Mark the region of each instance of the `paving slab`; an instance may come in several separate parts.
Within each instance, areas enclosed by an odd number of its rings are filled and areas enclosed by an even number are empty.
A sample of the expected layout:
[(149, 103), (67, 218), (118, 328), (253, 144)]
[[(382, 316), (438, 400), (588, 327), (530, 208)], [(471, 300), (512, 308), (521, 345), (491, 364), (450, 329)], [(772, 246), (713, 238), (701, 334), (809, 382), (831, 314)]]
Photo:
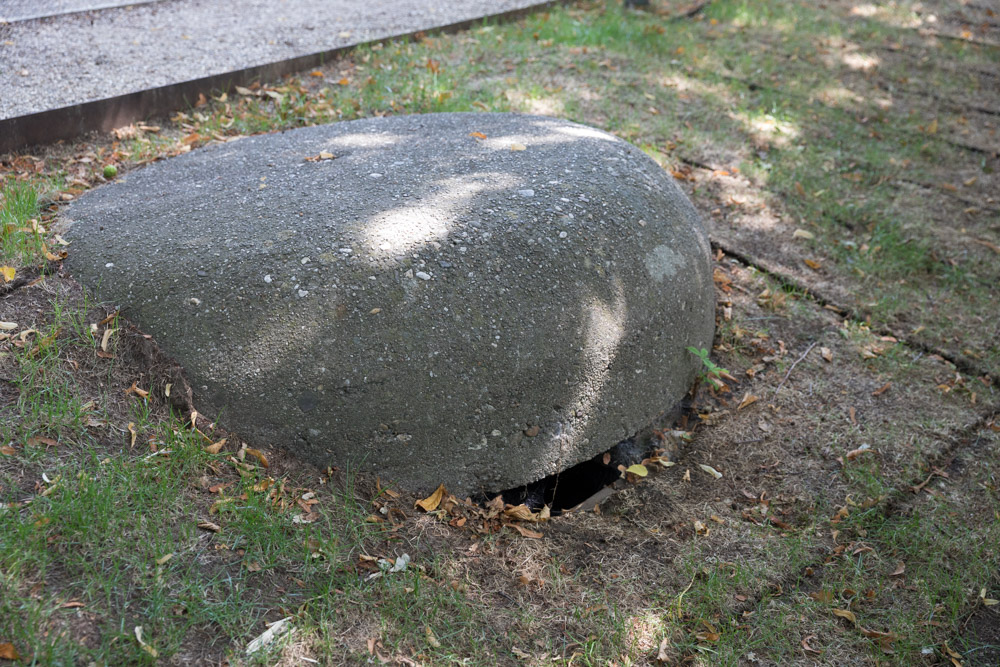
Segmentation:
[(57, 16), (74, 13), (99, 11), (105, 9), (160, 2), (164, 0), (5, 0), (0, 6), (0, 23), (10, 23)]
[[(310, 55), (326, 54), (370, 41), (443, 27), (551, 4), (534, 0), (464, 0), (443, 5), (432, 0), (370, 0), (361, 4), (347, 0), (243, 0), (226, 4), (207, 0), (170, 0), (0, 24), (0, 135), (0, 150), (9, 150), (20, 145), (58, 140), (86, 130), (108, 129), (105, 122), (127, 122), (146, 113), (164, 111), (166, 101), (139, 104), (138, 92), (168, 88), (161, 94), (179, 106), (196, 91), (246, 81), (219, 75), (288, 62), (292, 68), (272, 68), (249, 72), (248, 76), (276, 76), (311, 64)], [(121, 100), (116, 104), (101, 105), (81, 118), (68, 114), (32, 117), (39, 114), (96, 103), (103, 100)], [(190, 81), (202, 81), (204, 86), (175, 87)], [(55, 5), (39, 11), (55, 11)]]

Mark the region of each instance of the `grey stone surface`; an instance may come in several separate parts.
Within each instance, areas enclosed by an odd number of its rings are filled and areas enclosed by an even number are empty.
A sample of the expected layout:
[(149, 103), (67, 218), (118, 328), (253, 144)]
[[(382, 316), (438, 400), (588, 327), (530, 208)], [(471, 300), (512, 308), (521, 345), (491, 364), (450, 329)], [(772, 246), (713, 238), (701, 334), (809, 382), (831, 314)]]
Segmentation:
[[(551, 118), (505, 114), (436, 114), (360, 120), (255, 137), (207, 147), (142, 169), (80, 197), (66, 212), (67, 267), (82, 282), (115, 304), (186, 368), (199, 410), (216, 414), (224, 425), (258, 444), (280, 446), (319, 463), (358, 464), (421, 491), (442, 483), (458, 493), (507, 488), (535, 480), (592, 456), (639, 430), (683, 396), (699, 367), (685, 346), (709, 347), (713, 335), (714, 303), (708, 240), (694, 209), (670, 177), (636, 147), (593, 128)], [(337, 158), (309, 162), (324, 151)]]

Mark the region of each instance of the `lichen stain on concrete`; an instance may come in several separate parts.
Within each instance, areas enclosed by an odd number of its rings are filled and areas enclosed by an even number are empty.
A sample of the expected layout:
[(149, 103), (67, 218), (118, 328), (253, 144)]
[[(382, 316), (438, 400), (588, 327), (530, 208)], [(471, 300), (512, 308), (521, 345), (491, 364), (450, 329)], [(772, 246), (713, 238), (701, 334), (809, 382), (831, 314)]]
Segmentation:
[(687, 261), (684, 255), (676, 251), (665, 245), (657, 245), (645, 258), (645, 262), (647, 270), (652, 278), (657, 282), (661, 282), (666, 278), (674, 276), (678, 271), (686, 266)]

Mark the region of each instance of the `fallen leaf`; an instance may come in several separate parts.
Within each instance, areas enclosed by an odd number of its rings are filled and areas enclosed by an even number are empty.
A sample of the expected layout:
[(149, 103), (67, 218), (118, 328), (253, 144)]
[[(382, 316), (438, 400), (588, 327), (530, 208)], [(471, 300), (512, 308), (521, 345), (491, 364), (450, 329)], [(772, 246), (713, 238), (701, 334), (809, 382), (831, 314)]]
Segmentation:
[(444, 485), (442, 484), (428, 497), (418, 501), (415, 503), (415, 507), (419, 507), (428, 512), (434, 511), (438, 507), (446, 492)]
[(846, 458), (848, 461), (852, 461), (859, 457), (866, 452), (870, 452), (875, 453), (867, 443), (856, 449), (850, 451), (846, 454)]
[(519, 532), (522, 536), (533, 539), (540, 539), (544, 537), (543, 533), (531, 530), (519, 524), (509, 524), (503, 524)]
[(106, 329), (102, 337), (101, 345), (100, 346), (103, 351), (107, 352), (107, 349), (110, 338), (117, 329), (113, 328), (108, 328), (110, 329)]
[(888, 576), (892, 577), (901, 576), (905, 573), (905, 563), (900, 562), (896, 569)]
[(137, 387), (137, 383), (133, 382), (129, 389), (125, 391), (126, 395), (134, 393), (142, 398), (148, 398), (149, 392), (141, 389)]
[(702, 619), (701, 623), (705, 626), (706, 630), (705, 631), (696, 633), (696, 638), (702, 641), (717, 641), (721, 638), (721, 634), (718, 632), (717, 628), (707, 621)]
[(644, 477), (648, 475), (648, 469), (644, 465), (638, 464), (633, 464), (626, 469), (626, 472), (637, 476), (638, 477)]
[(134, 422), (129, 422), (127, 426), (128, 431), (131, 435), (130, 447), (134, 448), (137, 436), (137, 431), (136, 431)]
[(0, 330), (4, 330), (8, 331), (16, 329), (18, 325), (14, 322), (0, 321)]
[(526, 521), (537, 521), (537, 516), (526, 504), (520, 504), (520, 505), (508, 507), (504, 510), (503, 514), (512, 519)]
[(664, 637), (659, 644), (656, 660), (658, 663), (667, 664), (672, 663), (671, 655), (669, 651), (670, 645), (668, 638)]
[(863, 635), (870, 638), (882, 638), (895, 639), (898, 637), (892, 633), (868, 629), (859, 626), (859, 632)]
[[(135, 626), (134, 630), (134, 634), (140, 647), (154, 658), (158, 658), (158, 651), (143, 640), (143, 630), (142, 626)], [(202, 99), (205, 96), (201, 95)]]
[(758, 397), (748, 392), (747, 392), (742, 399), (740, 403), (737, 408), (738, 411), (752, 404), (758, 400)]
[(768, 520), (769, 520), (771, 524), (783, 530), (792, 530), (795, 528), (793, 526), (781, 520), (774, 516), (770, 516)]
[(26, 440), (26, 445), (36, 447), (43, 445), (48, 446), (57, 446), (60, 444), (55, 440), (49, 437), (35, 436)]
[(481, 132), (472, 132), (468, 135), (481, 140), (485, 140), (488, 136)]
[(716, 479), (719, 479), (723, 477), (723, 474), (711, 466), (704, 464), (699, 464), (699, 467), (705, 472), (711, 475)]
[(818, 602), (827, 603), (833, 602), (835, 596), (833, 592), (829, 590), (822, 590), (809, 593), (809, 597)]
[(224, 438), (219, 441), (205, 447), (204, 451), (209, 454), (218, 454), (224, 446), (227, 440), (228, 439)]
[(821, 357), (828, 362), (833, 362), (833, 354), (831, 350), (826, 347), (821, 347), (820, 350)]
[(513, 151), (523, 151), (527, 150), (525, 145), (520, 143), (515, 142), (510, 145), (510, 150)]
[(5, 282), (11, 281), (15, 278), (16, 272), (15, 268), (8, 266), (0, 266), (0, 274)]
[(813, 233), (803, 229), (796, 229), (793, 233), (793, 237), (796, 238), (808, 239), (810, 240), (815, 238)]
[(682, 481), (689, 482), (691, 481), (690, 469), (687, 469), (684, 474), (682, 478)]
[(809, 259), (803, 259), (803, 262), (810, 268), (814, 270), (818, 270), (821, 268), (821, 264), (815, 260)]
[(1000, 247), (996, 244), (986, 240), (974, 239), (974, 242), (990, 249), (996, 253), (1000, 254)]
[(427, 642), (431, 647), (436, 648), (441, 648), (441, 643), (437, 639), (429, 625), (425, 625), (425, 637)]
[[(289, 616), (269, 624), (267, 629), (247, 645), (245, 652), (248, 656), (253, 654), (269, 644), (282, 635), (294, 631), (294, 629), (291, 625), (292, 616)], [(372, 650), (374, 653), (374, 643), (371, 643)]]
[(262, 467), (267, 468), (269, 467), (269, 463), (267, 458), (260, 450), (252, 448), (246, 448), (245, 452), (258, 460)]
[(886, 383), (881, 387), (873, 392), (872, 392), (871, 396), (878, 396), (888, 391), (892, 384), (892, 381)]
[(322, 71), (318, 70), (314, 70), (310, 72), (310, 76), (315, 77), (323, 77), (324, 75)]
[(848, 610), (840, 609), (834, 608), (836, 609), (832, 609), (833, 614), (839, 617), (843, 618), (856, 625), (857, 623), (857, 619), (856, 615), (852, 612)]
[(804, 651), (816, 655), (821, 655), (821, 652), (809, 646), (808, 641), (816, 638), (816, 635), (809, 635), (802, 639), (800, 643)]
[(695, 529), (696, 534), (705, 536), (709, 534), (709, 530), (705, 524), (699, 520), (695, 520), (693, 523), (694, 531)]
[(14, 647), (12, 643), (0, 643), (0, 659), (12, 661), (17, 661), (21, 660), (21, 657)]
[(0, 454), (11, 456), (15, 454), (16, 450), (12, 446), (8, 445), (3, 445), (5, 446), (0, 446)]
[(938, 121), (936, 117), (925, 129), (926, 133), (932, 135), (937, 133), (938, 129)]
[(217, 533), (221, 532), (221, 527), (214, 523), (205, 521), (197, 524), (197, 527), (207, 531)]

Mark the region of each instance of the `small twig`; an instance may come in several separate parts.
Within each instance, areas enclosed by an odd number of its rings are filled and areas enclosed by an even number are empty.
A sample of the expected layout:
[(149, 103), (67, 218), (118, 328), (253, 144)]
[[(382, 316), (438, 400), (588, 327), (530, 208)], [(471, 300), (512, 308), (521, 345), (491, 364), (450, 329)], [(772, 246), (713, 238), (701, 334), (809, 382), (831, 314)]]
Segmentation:
[(704, 0), (704, 1), (696, 3), (683, 11), (671, 17), (671, 20), (677, 20), (685, 18), (690, 18), (698, 14), (708, 7), (711, 4), (712, 0)]
[(27, 274), (10, 282), (0, 285), (0, 296), (5, 296), (22, 287), (28, 286), (42, 277), (56, 274), (61, 265), (61, 261), (47, 261), (35, 270), (29, 270)]
[(772, 394), (772, 398), (778, 394), (788, 379), (795, 368), (808, 354), (818, 343), (818, 341), (814, 341), (791, 366), (781, 382)]
[(953, 457), (942, 466), (936, 466), (932, 468), (930, 473), (924, 481), (914, 486), (911, 486), (911, 490), (914, 494), (918, 494), (931, 482), (934, 477), (948, 478), (949, 477), (945, 469), (951, 465), (955, 457)]

